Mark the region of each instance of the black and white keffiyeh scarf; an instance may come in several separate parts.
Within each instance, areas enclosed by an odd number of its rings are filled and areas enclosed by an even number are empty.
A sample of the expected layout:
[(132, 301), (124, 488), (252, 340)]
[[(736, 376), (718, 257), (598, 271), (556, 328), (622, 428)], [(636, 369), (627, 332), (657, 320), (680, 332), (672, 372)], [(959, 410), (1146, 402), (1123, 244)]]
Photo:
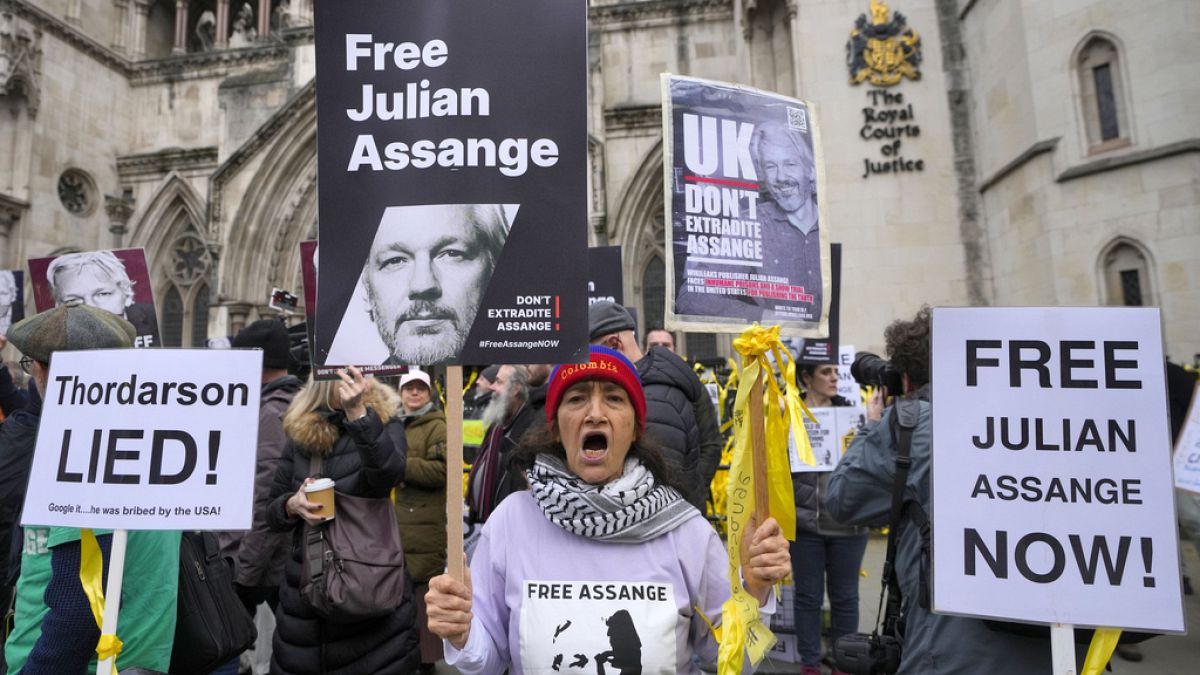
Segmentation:
[(616, 543), (642, 543), (674, 529), (691, 518), (702, 515), (674, 489), (657, 483), (649, 470), (636, 458), (627, 458), (621, 477), (603, 485), (589, 484), (570, 471), (560, 457), (541, 454), (527, 473), (533, 496), (545, 516), (554, 524), (569, 532), (592, 539)]

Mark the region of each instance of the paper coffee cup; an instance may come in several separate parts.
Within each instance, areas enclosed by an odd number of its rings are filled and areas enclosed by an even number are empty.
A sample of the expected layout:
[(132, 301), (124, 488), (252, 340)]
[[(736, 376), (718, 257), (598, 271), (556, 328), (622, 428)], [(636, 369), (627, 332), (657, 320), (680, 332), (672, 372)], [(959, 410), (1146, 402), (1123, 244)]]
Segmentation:
[(327, 520), (335, 518), (335, 481), (328, 478), (320, 478), (315, 480), (304, 488), (306, 499), (311, 502), (322, 504), (323, 508), (318, 513)]

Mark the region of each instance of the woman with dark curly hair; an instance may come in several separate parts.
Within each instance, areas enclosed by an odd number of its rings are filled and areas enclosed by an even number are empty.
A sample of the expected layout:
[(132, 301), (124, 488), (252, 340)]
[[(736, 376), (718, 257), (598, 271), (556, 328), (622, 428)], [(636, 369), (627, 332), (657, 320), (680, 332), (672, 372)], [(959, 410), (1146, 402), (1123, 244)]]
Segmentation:
[[(726, 553), (716, 533), (675, 487), (660, 452), (642, 440), (647, 405), (635, 367), (617, 351), (592, 345), (589, 363), (560, 365), (551, 375), (546, 401), (547, 426), (527, 437), (513, 460), (525, 470), (531, 489), (506, 497), (486, 522), (464, 583), (445, 575), (432, 579), (427, 599), (430, 630), (446, 639), (446, 661), (463, 673), (543, 673), (577, 668), (598, 671), (699, 673), (696, 656), (711, 661), (718, 651), (710, 625), (720, 623), (722, 606), (731, 594)], [(790, 572), (786, 541), (773, 518), (748, 534), (743, 553), (743, 588), (761, 604), (768, 602), (771, 586)]]

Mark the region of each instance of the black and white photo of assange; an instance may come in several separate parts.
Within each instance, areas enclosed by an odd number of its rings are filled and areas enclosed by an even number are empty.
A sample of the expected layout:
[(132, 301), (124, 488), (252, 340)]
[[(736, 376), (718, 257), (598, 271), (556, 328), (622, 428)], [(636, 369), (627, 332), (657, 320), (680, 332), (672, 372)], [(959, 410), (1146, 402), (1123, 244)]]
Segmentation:
[(432, 365), (456, 361), (466, 341), (516, 215), (517, 205), (491, 204), (429, 204), (385, 207), (353, 294), (342, 317), (328, 356), (328, 363), (355, 363), (369, 365)]

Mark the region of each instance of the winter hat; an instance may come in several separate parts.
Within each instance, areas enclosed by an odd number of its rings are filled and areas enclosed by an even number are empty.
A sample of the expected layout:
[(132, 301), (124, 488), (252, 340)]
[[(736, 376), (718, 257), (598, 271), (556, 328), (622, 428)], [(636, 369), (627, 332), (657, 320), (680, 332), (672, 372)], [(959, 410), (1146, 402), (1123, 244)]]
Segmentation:
[(399, 388), (402, 389), (408, 384), (415, 381), (422, 382), (427, 388), (432, 389), (429, 375), (424, 371), (416, 369), (411, 369), (400, 377)]
[(81, 304), (77, 299), (55, 308), (21, 320), (9, 328), (7, 338), (22, 354), (43, 363), (49, 363), (51, 354), (56, 351), (67, 351), (132, 347), (137, 331), (129, 321), (108, 311)]
[(635, 330), (635, 322), (629, 312), (622, 306), (610, 301), (601, 301), (590, 304), (588, 312), (589, 324), (589, 340), (595, 340), (601, 337), (626, 330)]
[(604, 380), (616, 383), (625, 389), (635, 410), (639, 432), (645, 432), (646, 402), (644, 393), (637, 370), (629, 360), (619, 352), (600, 345), (594, 345), (589, 347), (590, 357), (588, 363), (576, 364), (563, 364), (555, 367), (550, 377), (545, 409), (548, 422), (553, 424), (559, 405), (566, 390), (577, 382), (588, 380)]
[(259, 348), (263, 350), (263, 369), (271, 369), (284, 370), (289, 367), (290, 341), (287, 328), (282, 322), (274, 319), (261, 319), (250, 324), (241, 330), (234, 339), (231, 345), (235, 348)]

